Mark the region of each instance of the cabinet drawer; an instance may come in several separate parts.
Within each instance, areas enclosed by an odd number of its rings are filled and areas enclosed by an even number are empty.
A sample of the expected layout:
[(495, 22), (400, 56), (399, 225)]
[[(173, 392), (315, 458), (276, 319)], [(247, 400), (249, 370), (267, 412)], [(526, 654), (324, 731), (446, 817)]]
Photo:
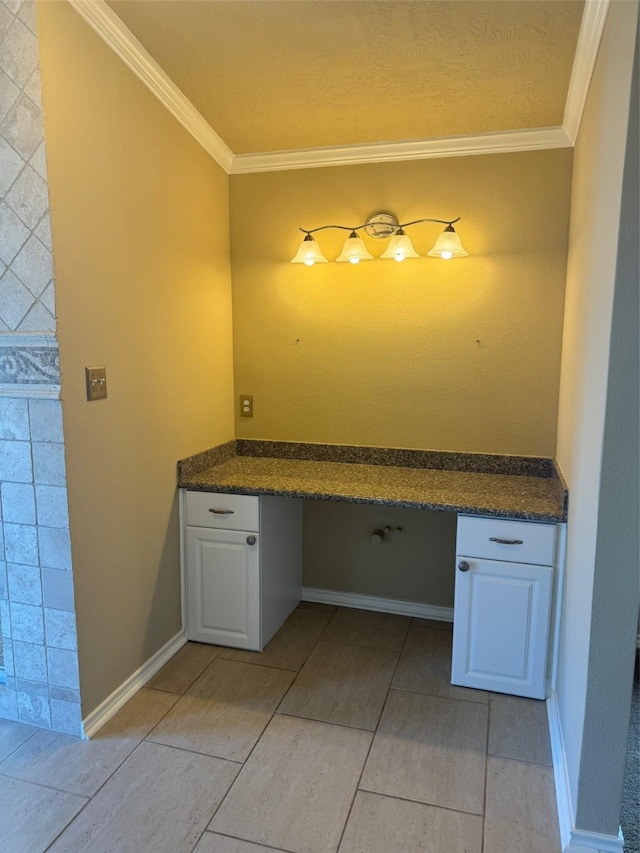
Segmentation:
[(190, 526), (235, 530), (258, 531), (259, 527), (259, 500), (258, 496), (186, 491), (186, 523)]
[(458, 516), (456, 554), (494, 560), (552, 566), (555, 562), (555, 550), (557, 525), (532, 522), (505, 520), (497, 518)]

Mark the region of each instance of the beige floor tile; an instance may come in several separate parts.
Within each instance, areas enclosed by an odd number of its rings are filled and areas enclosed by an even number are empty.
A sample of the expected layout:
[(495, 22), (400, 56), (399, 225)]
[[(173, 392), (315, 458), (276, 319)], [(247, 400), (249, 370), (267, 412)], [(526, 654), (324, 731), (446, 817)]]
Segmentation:
[(3, 760), (37, 733), (39, 729), (32, 726), (23, 725), (16, 722), (5, 720), (0, 720), (0, 761)]
[(184, 645), (146, 685), (148, 687), (173, 693), (184, 694), (187, 690), (221, 651), (223, 647), (199, 643), (189, 642)]
[(373, 744), (360, 787), (369, 791), (482, 815), (484, 792), (488, 707), (482, 704), (395, 690), (391, 690)]
[(227, 649), (220, 654), (220, 658), (297, 671), (300, 669), (325, 629), (331, 617), (330, 613), (296, 609), (290, 616), (261, 653)]
[(487, 768), (487, 796), (486, 803), (484, 853), (560, 853), (560, 844), (556, 806), (553, 772), (551, 768), (536, 764), (489, 756)]
[(545, 702), (526, 698), (496, 694), (492, 694), (490, 701), (489, 745), (488, 750), (489, 754), (551, 766), (552, 762), (546, 707)]
[(220, 835), (215, 833), (206, 832), (192, 853), (285, 853), (272, 847), (266, 847), (249, 842)]
[(212, 831), (230, 835), (296, 853), (335, 853), (371, 740), (371, 733), (308, 720), (275, 715), (209, 827)]
[(338, 645), (320, 640), (316, 646), (279, 707), (279, 712), (326, 722), (366, 729), (375, 730), (383, 706), (399, 653), (356, 646)]
[(364, 792), (358, 792), (338, 853), (431, 853), (481, 853), (482, 843), (482, 817)]
[(394, 688), (458, 699), (488, 703), (488, 695), (486, 691), (453, 686), (450, 682), (451, 674), (452, 637), (450, 632), (428, 627), (415, 623), (410, 628), (392, 684)]
[(97, 791), (144, 737), (178, 700), (178, 696), (143, 688), (89, 741), (54, 732), (41, 730), (25, 744), (0, 765), (0, 773), (30, 781), (39, 783), (83, 796), (91, 796)]
[(348, 608), (339, 608), (330, 623), (322, 638), (329, 642), (356, 645), (399, 652), (402, 648), (410, 623), (409, 617)]
[(86, 798), (0, 775), (0, 801), (2, 805), (3, 816), (0, 825), (0, 849), (5, 853), (38, 853), (47, 849), (50, 844), (87, 802)]
[(136, 851), (170, 851), (174, 853), (190, 853), (238, 772), (238, 765), (215, 758), (174, 749), (162, 745), (142, 742), (51, 848), (51, 853), (78, 853), (83, 850), (92, 853), (132, 853)]
[(216, 659), (205, 671), (147, 738), (151, 741), (235, 761), (244, 761), (255, 744), (294, 678), (294, 672), (220, 659)]

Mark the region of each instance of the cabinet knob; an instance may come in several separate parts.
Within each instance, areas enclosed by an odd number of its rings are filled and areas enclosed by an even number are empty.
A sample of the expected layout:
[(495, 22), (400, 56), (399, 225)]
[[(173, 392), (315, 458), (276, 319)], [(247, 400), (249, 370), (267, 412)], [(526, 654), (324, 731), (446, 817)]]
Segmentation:
[(463, 560), (459, 562), (458, 567), (458, 568), (461, 572), (465, 572), (469, 571), (470, 567), (470, 566), (468, 562)]
[(246, 539), (246, 543), (251, 546), (255, 545), (257, 540), (256, 536), (252, 535), (248, 535)]

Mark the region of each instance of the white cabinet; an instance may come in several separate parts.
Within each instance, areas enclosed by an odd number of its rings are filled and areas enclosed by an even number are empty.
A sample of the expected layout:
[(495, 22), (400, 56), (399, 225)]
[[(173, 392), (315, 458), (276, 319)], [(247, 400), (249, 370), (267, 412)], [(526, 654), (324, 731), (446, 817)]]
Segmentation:
[(301, 500), (280, 497), (232, 495), (185, 491), (181, 501), (185, 598), (185, 616), (187, 639), (251, 650), (261, 650), (299, 602), (302, 584), (302, 515)]
[(452, 684), (542, 699), (546, 694), (547, 652), (557, 533), (557, 525), (460, 516), (458, 520), (452, 671)]

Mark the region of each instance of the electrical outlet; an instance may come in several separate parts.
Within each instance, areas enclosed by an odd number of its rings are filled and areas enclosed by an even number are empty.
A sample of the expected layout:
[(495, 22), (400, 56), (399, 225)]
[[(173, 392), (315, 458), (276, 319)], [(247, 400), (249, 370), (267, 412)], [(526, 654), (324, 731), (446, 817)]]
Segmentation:
[(253, 395), (240, 395), (240, 413), (242, 417), (253, 417)]
[(87, 398), (88, 402), (100, 399), (105, 399), (107, 396), (106, 366), (99, 366), (97, 367), (85, 367)]

